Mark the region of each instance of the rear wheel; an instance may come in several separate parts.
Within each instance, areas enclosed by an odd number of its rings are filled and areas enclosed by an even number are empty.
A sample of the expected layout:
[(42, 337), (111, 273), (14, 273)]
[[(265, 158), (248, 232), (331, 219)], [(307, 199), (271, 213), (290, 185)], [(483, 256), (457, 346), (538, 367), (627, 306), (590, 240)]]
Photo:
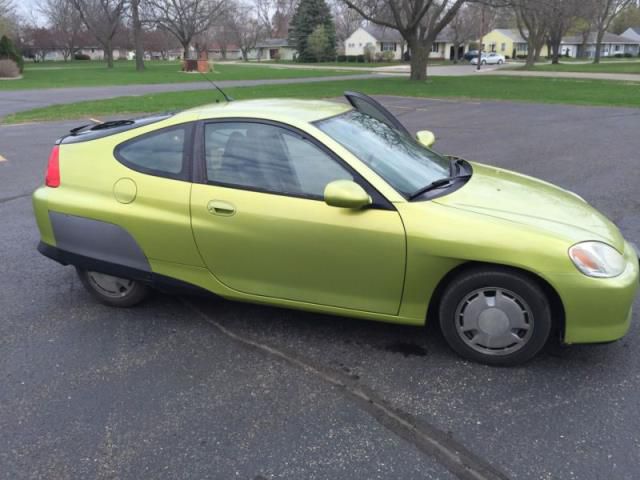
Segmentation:
[(84, 287), (101, 302), (108, 305), (118, 307), (131, 307), (138, 304), (148, 297), (150, 291), (148, 287), (140, 282), (97, 272), (76, 268), (78, 275)]
[(503, 63), (503, 62), (501, 59), (497, 61), (498, 65), (502, 65)]
[(485, 61), (484, 59), (481, 63), (483, 64), (481, 65), (486, 65), (487, 63), (486, 59)]
[(474, 270), (465, 273), (453, 280), (444, 292), (440, 305), (440, 323), (443, 334), (450, 346), (462, 356), (468, 359), (492, 365), (517, 365), (530, 359), (540, 351), (548, 339), (551, 329), (551, 309), (545, 294), (535, 281), (517, 271), (506, 268), (495, 267), (490, 269)]

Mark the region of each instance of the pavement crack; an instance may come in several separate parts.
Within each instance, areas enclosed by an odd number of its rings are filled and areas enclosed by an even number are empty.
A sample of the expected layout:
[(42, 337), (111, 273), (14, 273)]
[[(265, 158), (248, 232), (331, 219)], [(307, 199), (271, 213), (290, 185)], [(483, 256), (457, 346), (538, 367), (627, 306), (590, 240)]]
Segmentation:
[(184, 304), (221, 333), (236, 342), (281, 360), (341, 389), (346, 395), (383, 426), (411, 444), (420, 451), (432, 457), (458, 478), (462, 480), (508, 480), (506, 475), (453, 439), (451, 435), (392, 406), (370, 389), (358, 383), (358, 380), (334, 369), (319, 365), (297, 353), (278, 348), (234, 332), (223, 325), (188, 300), (182, 299)]
[(22, 198), (27, 197), (32, 195), (32, 192), (28, 192), (30, 193), (25, 193), (9, 197), (1, 198), (0, 199), (0, 204), (8, 202)]

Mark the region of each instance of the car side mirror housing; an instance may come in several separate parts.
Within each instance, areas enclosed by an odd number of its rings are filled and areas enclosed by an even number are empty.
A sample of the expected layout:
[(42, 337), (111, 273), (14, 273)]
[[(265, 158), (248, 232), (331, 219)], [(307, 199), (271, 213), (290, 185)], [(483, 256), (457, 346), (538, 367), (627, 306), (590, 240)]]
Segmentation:
[(325, 203), (330, 206), (353, 209), (359, 209), (372, 204), (372, 199), (368, 194), (361, 186), (354, 182), (349, 180), (337, 180), (330, 183), (325, 187), (324, 194)]
[(428, 148), (432, 147), (437, 139), (433, 133), (433, 132), (427, 130), (423, 130), (416, 133), (416, 138), (419, 143)]

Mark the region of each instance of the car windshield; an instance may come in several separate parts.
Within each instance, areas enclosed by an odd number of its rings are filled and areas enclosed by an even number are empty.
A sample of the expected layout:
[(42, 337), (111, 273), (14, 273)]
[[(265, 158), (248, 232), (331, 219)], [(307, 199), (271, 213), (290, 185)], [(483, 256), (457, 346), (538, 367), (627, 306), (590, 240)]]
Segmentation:
[(408, 198), (416, 191), (433, 182), (449, 175), (450, 163), (448, 159), (424, 147), (411, 138), (368, 115), (353, 110), (343, 114), (317, 122), (316, 126), (346, 148), (384, 179), (401, 194)]

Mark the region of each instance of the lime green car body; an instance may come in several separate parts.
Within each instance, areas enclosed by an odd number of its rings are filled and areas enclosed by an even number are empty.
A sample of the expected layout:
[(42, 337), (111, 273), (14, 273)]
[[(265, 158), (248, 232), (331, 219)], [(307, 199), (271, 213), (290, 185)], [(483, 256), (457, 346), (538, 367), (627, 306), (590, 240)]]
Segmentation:
[[(332, 102), (285, 100), (264, 100), (217, 104), (176, 114), (151, 124), (87, 142), (59, 145), (61, 186), (39, 188), (32, 198), (43, 245), (56, 249), (59, 240), (52, 224), (52, 213), (75, 218), (84, 218), (119, 226), (133, 238), (147, 259), (152, 274), (185, 282), (230, 299), (401, 324), (423, 325), (433, 301), (452, 273), (470, 264), (483, 263), (515, 267), (534, 276), (554, 300), (554, 316), (566, 343), (610, 342), (623, 336), (629, 328), (632, 304), (638, 288), (638, 257), (632, 246), (625, 240), (615, 225), (576, 195), (542, 181), (494, 167), (473, 163), (473, 175), (463, 187), (428, 201), (410, 201), (349, 150), (318, 128), (313, 122), (345, 113), (352, 107)], [(351, 167), (393, 207), (386, 209), (354, 209), (333, 207), (322, 201), (154, 176), (130, 168), (114, 158), (116, 147), (129, 140), (173, 125), (202, 122), (214, 119), (258, 119), (290, 126), (316, 140)], [(627, 265), (621, 274), (612, 278), (591, 278), (580, 272), (568, 256), (569, 247), (584, 240), (608, 243), (624, 256)]]

